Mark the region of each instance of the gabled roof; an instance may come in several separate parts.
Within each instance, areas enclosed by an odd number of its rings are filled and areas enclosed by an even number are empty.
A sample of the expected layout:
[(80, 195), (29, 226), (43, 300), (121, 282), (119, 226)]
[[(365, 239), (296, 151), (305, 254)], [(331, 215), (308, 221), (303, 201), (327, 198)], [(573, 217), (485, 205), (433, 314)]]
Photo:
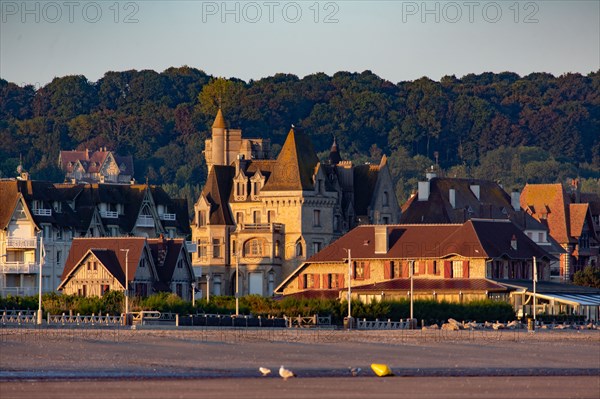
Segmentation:
[[(424, 224), (408, 225), (391, 225), (387, 226), (389, 249), (386, 254), (375, 254), (375, 226), (370, 225), (357, 227), (306, 261), (307, 263), (324, 262), (340, 262), (347, 258), (347, 254), (344, 248), (351, 249), (352, 259), (408, 259), (441, 258), (453, 255), (476, 258), (496, 258), (504, 256), (515, 259), (524, 259), (534, 257), (552, 259), (554, 258), (532, 241), (510, 221), (486, 220), (470, 220), (462, 224), (450, 224), (428, 225)], [(511, 248), (511, 240), (513, 236), (517, 239), (517, 250)]]
[[(551, 260), (555, 258), (530, 239), (514, 224), (508, 221), (490, 220), (470, 220), (463, 225), (463, 228), (471, 229), (488, 258), (494, 258), (507, 257), (513, 259), (529, 259), (534, 256), (539, 259), (543, 258)], [(514, 237), (516, 240), (516, 250), (511, 246), (511, 242)], [(470, 252), (466, 251), (462, 253), (465, 257)], [(476, 257), (475, 253), (471, 251), (471, 256)], [(472, 246), (474, 252), (477, 248), (476, 246)], [(464, 237), (469, 237), (466, 233)], [(453, 238), (449, 236), (449, 241)]]
[[(516, 211), (512, 208), (510, 196), (496, 183), (486, 180), (475, 179), (443, 178), (435, 177), (429, 180), (430, 193), (427, 201), (419, 201), (417, 195), (412, 196), (402, 207), (401, 223), (461, 223), (471, 218), (507, 219)], [(449, 193), (452, 188), (455, 194), (455, 206), (451, 206)], [(479, 186), (479, 200), (471, 189), (471, 186)]]
[(312, 180), (316, 165), (319, 161), (311, 142), (307, 135), (295, 131), (293, 127), (289, 132), (285, 142), (277, 159), (276, 167), (262, 191), (292, 191), (311, 190), (315, 188)]
[(527, 184), (524, 188), (520, 198), (521, 207), (529, 211), (538, 220), (547, 225), (550, 235), (560, 243), (567, 243), (575, 241), (571, 236), (570, 227), (570, 222), (568, 202), (568, 197), (562, 185), (558, 183), (556, 184)]
[(570, 230), (571, 236), (577, 238), (581, 236), (585, 225), (589, 215), (589, 204), (573, 204), (573, 203), (569, 205), (570, 221)]
[(0, 183), (0, 204), (3, 204), (0, 207), (0, 228), (6, 229), (10, 221), (18, 201), (20, 195), (18, 191), (16, 181), (4, 181)]
[(208, 219), (208, 223), (214, 225), (234, 225), (233, 219), (231, 213), (228, 202), (232, 188), (233, 180), (235, 172), (235, 167), (231, 166), (214, 165), (211, 169), (201, 195), (205, 198), (210, 205), (210, 213)]
[[(125, 275), (128, 274), (129, 281), (133, 280), (144, 249), (146, 246), (146, 239), (139, 237), (116, 238), (112, 237), (108, 238), (74, 238), (67, 258), (61, 279), (62, 281), (61, 286), (65, 283), (67, 279), (88, 252), (93, 250), (96, 255), (103, 256), (101, 260), (105, 266), (119, 281), (122, 286), (125, 287)], [(129, 249), (128, 256), (126, 260), (126, 252), (120, 249)], [(126, 263), (128, 267), (127, 273), (125, 270)], [(103, 259), (107, 262), (105, 265)]]
[[(78, 214), (70, 208), (66, 202), (68, 198), (63, 191), (61, 187), (49, 182), (25, 180), (5, 180), (0, 182), (0, 220), (0, 228), (6, 228), (10, 222), (11, 217), (19, 197), (22, 196), (25, 201), (26, 207), (34, 222), (37, 226), (41, 223), (49, 223), (68, 228), (83, 228), (82, 220)], [(31, 201), (39, 201), (44, 209), (52, 209), (51, 215), (47, 216), (37, 215), (30, 211)], [(53, 202), (59, 202), (61, 205), (60, 213), (53, 210)], [(73, 190), (72, 193), (77, 193), (77, 190)]]
[(102, 166), (110, 153), (119, 167), (120, 168), (124, 167), (124, 172), (129, 175), (133, 175), (134, 172), (133, 159), (131, 155), (123, 156), (118, 155), (110, 151), (101, 150), (92, 152), (88, 150), (83, 151), (60, 151), (60, 165), (61, 169), (68, 173), (72, 173), (78, 162), (82, 165), (86, 173), (99, 173)]
[[(161, 237), (161, 238), (147, 240), (156, 268), (159, 280), (167, 285), (172, 279), (177, 263), (177, 261), (181, 253), (182, 249), (185, 249), (183, 239), (166, 239)], [(190, 264), (186, 262), (186, 268), (188, 268), (188, 272), (193, 278), (193, 271)]]
[[(348, 255), (346, 249), (350, 249), (353, 260), (385, 259), (442, 259), (457, 255), (467, 258), (492, 259), (504, 258), (513, 259), (531, 259), (534, 255), (539, 259), (547, 259), (551, 260), (555, 258), (528, 238), (519, 228), (510, 221), (473, 219), (461, 224), (432, 224), (390, 225), (386, 226), (388, 237), (388, 251), (384, 253), (375, 253), (375, 229), (383, 226), (363, 225), (357, 227), (305, 261), (274, 290), (278, 292), (306, 267), (314, 263), (342, 263), (347, 261)], [(516, 250), (511, 245), (513, 236), (516, 240)]]

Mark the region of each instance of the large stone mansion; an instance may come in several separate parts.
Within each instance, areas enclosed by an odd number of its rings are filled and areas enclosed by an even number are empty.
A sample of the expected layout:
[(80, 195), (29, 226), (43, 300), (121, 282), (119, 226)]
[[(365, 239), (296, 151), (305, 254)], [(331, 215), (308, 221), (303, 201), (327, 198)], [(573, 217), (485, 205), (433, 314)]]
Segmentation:
[(236, 265), (239, 271), (239, 294), (272, 295), (275, 287), (304, 261), (359, 224), (382, 224), (399, 223), (400, 211), (385, 155), (378, 165), (355, 165), (350, 161), (343, 161), (334, 141), (327, 161), (319, 161), (310, 139), (293, 126), (289, 132), (277, 159), (268, 159), (270, 144), (269, 140), (253, 139), (242, 139), (241, 130), (228, 128), (223, 113), (219, 109), (212, 127), (212, 137), (206, 141), (204, 155), (209, 169), (206, 183), (194, 207), (195, 214), (192, 224), (192, 240), (198, 246), (192, 256), (193, 266), (202, 268), (202, 289), (216, 295), (235, 294)]

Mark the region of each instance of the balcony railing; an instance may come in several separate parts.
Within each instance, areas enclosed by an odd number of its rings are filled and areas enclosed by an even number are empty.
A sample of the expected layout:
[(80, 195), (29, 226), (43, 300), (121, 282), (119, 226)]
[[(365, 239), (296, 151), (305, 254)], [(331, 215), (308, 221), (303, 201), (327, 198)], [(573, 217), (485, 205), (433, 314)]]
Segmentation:
[(161, 220), (168, 221), (175, 221), (176, 219), (176, 214), (170, 213), (165, 213), (160, 215)]
[(114, 219), (118, 218), (118, 212), (116, 211), (100, 211), (100, 214), (102, 218), (110, 218)]
[(143, 227), (154, 227), (154, 219), (152, 216), (148, 215), (140, 215), (136, 223), (136, 226)]
[(1, 273), (6, 274), (37, 274), (39, 271), (39, 263), (35, 262), (1, 262), (0, 267)]
[(0, 296), (5, 297), (8, 295), (15, 296), (32, 296), (38, 294), (38, 287), (0, 287)]
[(37, 216), (51, 216), (52, 214), (52, 209), (48, 209), (38, 208), (37, 209), (33, 209), (33, 214)]
[(253, 230), (260, 231), (258, 230), (269, 231), (282, 231), (284, 227), (284, 225), (279, 223), (250, 223), (248, 224), (243, 224), (241, 228), (243, 229), (241, 230)]
[(34, 238), (25, 238), (9, 237), (7, 240), (7, 248), (35, 248), (36, 246), (36, 239)]

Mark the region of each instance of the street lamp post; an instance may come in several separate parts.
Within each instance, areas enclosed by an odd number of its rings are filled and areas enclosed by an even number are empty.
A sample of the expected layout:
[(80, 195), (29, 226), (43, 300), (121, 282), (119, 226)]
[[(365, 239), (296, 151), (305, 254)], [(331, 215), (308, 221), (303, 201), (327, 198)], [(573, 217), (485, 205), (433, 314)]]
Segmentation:
[(351, 253), (351, 249), (348, 249), (348, 316), (349, 322), (351, 319), (351, 280), (352, 272)]
[(207, 303), (209, 303), (210, 297), (210, 275), (208, 274), (206, 274), (206, 297)]
[(129, 249), (120, 249), (120, 251), (122, 251), (126, 253), (125, 274), (126, 279), (125, 280), (125, 315), (126, 321), (125, 323), (127, 326), (129, 321), (128, 316), (129, 311), (128, 298), (129, 294), (128, 283), (128, 255)]
[(192, 290), (192, 304), (195, 309), (195, 296), (196, 282), (192, 282), (191, 284)]
[(236, 253), (236, 269), (235, 282), (236, 286), (235, 291), (235, 298), (236, 308), (235, 317), (239, 316), (239, 249)]
[(412, 325), (414, 316), (413, 309), (413, 294), (414, 288), (413, 281), (413, 277), (414, 261), (410, 261), (409, 264), (410, 285), (410, 309), (411, 327)]
[(39, 276), (38, 303), (37, 322), (38, 326), (42, 324), (42, 286), (42, 269), (44, 261), (44, 257), (43, 253), (44, 249), (43, 244), (43, 234), (40, 237), (40, 242), (39, 257), (40, 261), (39, 266)]
[(536, 290), (537, 276), (537, 265), (536, 258), (534, 255), (533, 260), (533, 316), (534, 324), (535, 326), (536, 318), (536, 311), (537, 299), (536, 294), (537, 294)]
[(351, 305), (351, 286), (352, 268), (351, 253), (351, 249), (343, 249), (347, 251), (348, 257), (348, 274), (347, 276), (348, 284), (347, 300), (348, 304), (348, 313), (347, 317), (348, 321), (348, 328), (352, 327)]

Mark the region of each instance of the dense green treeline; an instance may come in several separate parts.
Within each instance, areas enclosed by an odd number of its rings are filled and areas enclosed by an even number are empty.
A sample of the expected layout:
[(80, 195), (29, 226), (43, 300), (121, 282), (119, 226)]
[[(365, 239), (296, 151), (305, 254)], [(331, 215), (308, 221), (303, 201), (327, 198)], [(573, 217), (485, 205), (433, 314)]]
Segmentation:
[(242, 127), (244, 136), (271, 138), (276, 152), (291, 124), (301, 127), (312, 139), (317, 149), (324, 157), (335, 135), (345, 158), (363, 161), (376, 161), (382, 153), (389, 154), (401, 201), (406, 199), (427, 166), (437, 161), (452, 176), (484, 177), (499, 180), (508, 188), (521, 186), (526, 182), (553, 182), (576, 176), (584, 178), (584, 189), (599, 191), (600, 159), (600, 70), (586, 75), (568, 74), (557, 77), (549, 74), (537, 73), (522, 77), (514, 73), (487, 73), (462, 77), (446, 76), (438, 82), (426, 78), (394, 84), (368, 71), (360, 73), (339, 72), (331, 76), (319, 73), (300, 78), (294, 75), (281, 74), (251, 82), (217, 79), (195, 68), (168, 68), (161, 73), (148, 70), (139, 71), (107, 72), (98, 82), (91, 82), (81, 75), (58, 78), (36, 90), (31, 86), (22, 87), (0, 79), (0, 177), (14, 176), (20, 155), (33, 178), (62, 180), (56, 165), (60, 149), (107, 147), (134, 156), (136, 180), (168, 185), (174, 195), (183, 189), (192, 199), (206, 178), (206, 169), (201, 155), (219, 101), (231, 127)]

